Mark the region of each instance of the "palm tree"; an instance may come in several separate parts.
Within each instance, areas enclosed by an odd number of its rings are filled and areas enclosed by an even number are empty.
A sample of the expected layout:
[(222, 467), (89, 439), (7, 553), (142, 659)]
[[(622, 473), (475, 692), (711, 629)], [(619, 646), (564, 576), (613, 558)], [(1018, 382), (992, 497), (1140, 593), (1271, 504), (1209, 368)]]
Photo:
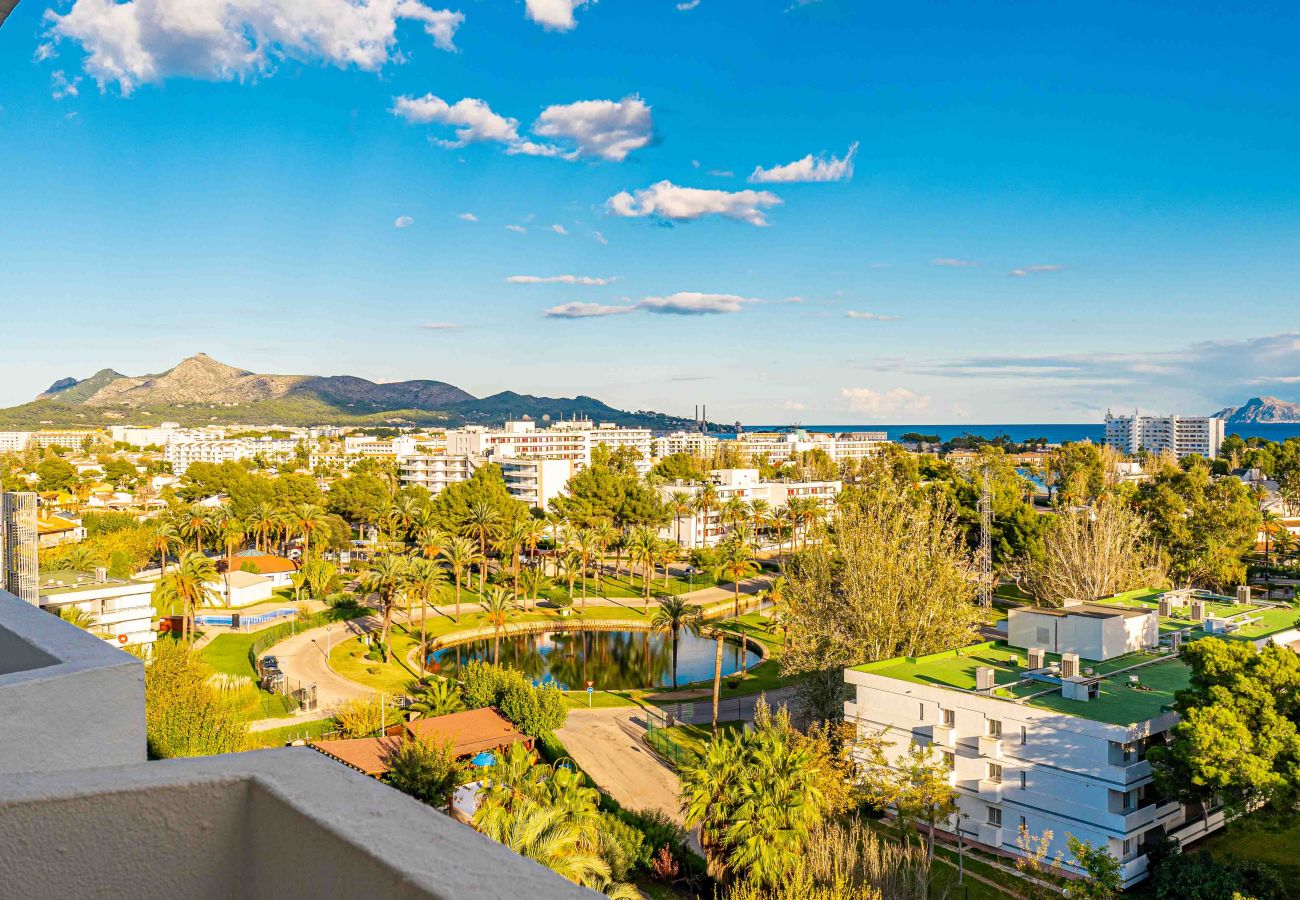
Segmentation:
[(175, 527), (166, 521), (158, 521), (153, 530), (151, 537), (153, 548), (159, 555), (161, 564), (161, 575), (165, 577), (167, 573), (167, 557), (168, 549), (181, 546), (181, 538)]
[(578, 559), (581, 575), (581, 609), (585, 613), (587, 597), (587, 582), (588, 570), (592, 562), (597, 556), (599, 552), (599, 545), (595, 533), (590, 529), (580, 529), (574, 534), (573, 549)]
[(788, 646), (789, 640), (789, 620), (790, 616), (789, 599), (789, 581), (784, 575), (779, 575), (772, 579), (766, 592), (766, 598), (771, 604), (769, 615), (773, 629), (780, 627), (783, 633), (783, 644)]
[(243, 524), (227, 510), (222, 510), (215, 518), (215, 526), (220, 547), (224, 550), (226, 567), (224, 580), (226, 605), (231, 606), (231, 587), (230, 582), (233, 565), (233, 557), (235, 553), (245, 542), (246, 536)]
[(644, 614), (648, 616), (648, 612), (651, 589), (651, 582), (654, 576), (658, 550), (658, 538), (650, 529), (642, 527), (633, 532), (629, 539), (628, 546), (630, 562), (642, 565), (642, 582), (644, 606)]
[(523, 547), (528, 539), (528, 528), (526, 520), (520, 519), (507, 523), (498, 530), (497, 536), (494, 542), (494, 549), (504, 559), (508, 557), (511, 562), (511, 570), (513, 591), (516, 598), (519, 594), (519, 579), (520, 559)]
[(709, 873), (720, 878), (725, 867), (725, 854), (721, 853), (731, 824), (730, 817), (744, 772), (743, 748), (736, 737), (716, 738), (716, 726), (715, 722), (715, 739), (707, 743), (697, 765), (684, 768), (681, 772), (681, 794), (686, 822), (692, 827), (698, 825), (700, 829), (700, 842), (709, 863)]
[(719, 518), (724, 526), (729, 526), (733, 529), (741, 523), (747, 521), (750, 516), (750, 506), (741, 496), (732, 496), (722, 503)]
[(674, 518), (675, 524), (674, 539), (681, 545), (681, 523), (683, 518), (691, 515), (695, 507), (695, 500), (689, 492), (683, 491), (672, 491), (669, 496), (668, 504)]
[[(425, 647), (427, 640), (427, 610), (430, 598), (448, 582), (445, 570), (430, 559), (423, 557), (417, 557), (409, 560), (409, 570), (407, 585), (412, 596), (419, 599), (421, 606), (420, 633), (420, 647)], [(426, 654), (422, 652), (420, 663), (422, 676), (425, 672), (426, 662)]]
[(416, 498), (408, 494), (399, 493), (393, 499), (387, 515), (393, 535), (399, 538), (404, 545), (408, 539), (412, 526), (420, 516), (421, 506)]
[(497, 509), (487, 502), (480, 500), (472, 503), (463, 526), (467, 534), (478, 539), (479, 549), (478, 561), (480, 578), (480, 594), (482, 594), (486, 585), (487, 547), (489, 540), (497, 530), (500, 524), (500, 515)]
[(179, 529), (181, 534), (188, 539), (194, 542), (195, 551), (201, 554), (203, 550), (203, 539), (212, 533), (212, 517), (210, 509), (196, 502), (185, 508), (181, 517)]
[(473, 544), (468, 538), (460, 536), (452, 536), (440, 552), (441, 557), (451, 568), (454, 576), (455, 590), (455, 603), (456, 607), (455, 620), (458, 624), (461, 620), (461, 594), (462, 580), (468, 568), (479, 558)]
[(658, 600), (659, 606), (651, 622), (652, 627), (670, 631), (672, 643), (672, 682), (674, 691), (678, 689), (677, 671), (680, 634), (684, 627), (697, 634), (703, 618), (702, 609), (675, 595), (659, 595)]
[(567, 584), (567, 590), (569, 605), (572, 604), (575, 582), (580, 562), (578, 553), (567, 549), (556, 556), (556, 563), (557, 575), (562, 574)]
[(289, 520), (292, 530), (301, 535), (303, 542), (303, 560), (309, 559), (311, 538), (314, 533), (322, 532), (329, 526), (325, 511), (318, 505), (310, 503), (299, 503), (292, 507)]
[(694, 500), (695, 510), (701, 514), (700, 535), (701, 546), (707, 545), (709, 513), (718, 507), (719, 500), (716, 488), (711, 484), (706, 484), (701, 487)]
[(596, 543), (597, 555), (595, 571), (597, 593), (602, 594), (603, 567), (606, 549), (618, 538), (618, 533), (609, 522), (602, 521), (591, 529)]
[(383, 621), (381, 635), (386, 657), (391, 649), (391, 626), (397, 595), (405, 589), (410, 572), (409, 562), (407, 558), (398, 554), (384, 553), (371, 561), (368, 569), (362, 572), (358, 580), (360, 587), (367, 594), (376, 593), (380, 600), (380, 609)]
[(466, 709), (463, 700), (454, 682), (438, 678), (423, 683), (407, 709), (420, 717), (435, 717), (452, 714)]
[(89, 630), (95, 625), (97, 618), (94, 614), (73, 604), (69, 604), (60, 608), (58, 612), (59, 616), (62, 620), (83, 630)]
[(192, 641), (195, 610), (218, 596), (208, 585), (217, 579), (215, 564), (200, 552), (187, 550), (182, 552), (175, 567), (166, 577), (160, 580), (157, 590), (157, 598), (161, 605), (168, 606), (174, 603), (180, 603), (182, 607), (183, 623), (182, 636), (185, 641)]
[(757, 498), (749, 502), (750, 512), (756, 542), (763, 528), (767, 526), (770, 520), (772, 507), (768, 501), (761, 498)]
[(421, 556), (427, 559), (434, 559), (439, 555), (450, 537), (438, 527), (431, 525), (426, 525), (419, 528), (416, 534), (416, 546)]
[(539, 567), (530, 567), (521, 571), (520, 584), (525, 596), (529, 599), (529, 610), (535, 609), (539, 593), (547, 589), (551, 585), (551, 580)]
[(499, 645), (501, 635), (509, 621), (510, 616), (514, 608), (514, 603), (507, 589), (499, 585), (493, 585), (486, 594), (481, 604), (486, 614), (486, 621), (494, 629), (494, 642), (493, 665), (499, 664)]
[(729, 539), (719, 546), (720, 555), (718, 561), (719, 572), (733, 582), (735, 605), (735, 616), (739, 618), (740, 612), (739, 596), (740, 592), (740, 582), (755, 573), (756, 568), (753, 562), (753, 551), (750, 545), (742, 541)]
[(248, 526), (255, 539), (257, 550), (265, 552), (269, 551), (270, 545), (270, 536), (278, 531), (280, 527), (280, 514), (273, 503), (264, 501), (257, 504), (248, 518)]

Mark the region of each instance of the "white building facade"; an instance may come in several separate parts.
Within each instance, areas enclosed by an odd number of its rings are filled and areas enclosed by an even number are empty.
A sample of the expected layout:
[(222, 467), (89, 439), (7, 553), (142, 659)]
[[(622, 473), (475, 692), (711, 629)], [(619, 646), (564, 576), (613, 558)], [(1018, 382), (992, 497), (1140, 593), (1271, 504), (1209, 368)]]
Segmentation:
[(882, 445), (888, 441), (887, 433), (875, 431), (833, 433), (827, 432), (813, 432), (796, 429), (788, 432), (754, 432), (740, 435), (736, 441), (738, 448), (753, 459), (765, 457), (770, 465), (780, 465), (793, 459), (799, 454), (820, 448), (834, 461), (865, 458), (878, 455)]
[(1134, 455), (1142, 449), (1154, 454), (1170, 451), (1180, 458), (1195, 454), (1210, 459), (1216, 458), (1225, 435), (1223, 420), (1215, 417), (1185, 417), (1172, 415), (1163, 417), (1133, 415), (1117, 417), (1108, 413), (1105, 419), (1105, 444), (1127, 455)]
[(701, 459), (712, 459), (719, 445), (719, 438), (705, 433), (679, 431), (654, 437), (651, 446), (651, 456), (660, 459), (675, 454), (684, 453)]
[(644, 462), (652, 453), (652, 432), (648, 429), (618, 427), (609, 423), (594, 424), (587, 420), (558, 422), (540, 430), (532, 420), (508, 421), (502, 429), (473, 426), (448, 431), (446, 452), (450, 455), (465, 455), (490, 457), (495, 460), (502, 457), (565, 460), (573, 462), (580, 468), (590, 465), (593, 448), (602, 444), (612, 451), (626, 447), (637, 450)]
[[(773, 512), (787, 505), (790, 499), (796, 497), (813, 499), (825, 509), (832, 509), (843, 484), (839, 481), (761, 481), (758, 469), (724, 469), (711, 471), (710, 480), (717, 497), (717, 504), (707, 511), (695, 510), (684, 516), (675, 516), (661, 531), (661, 535), (675, 540), (684, 547), (713, 546), (725, 539), (729, 529), (722, 519), (721, 506), (731, 499), (738, 498), (749, 504), (756, 500), (765, 501)], [(662, 500), (671, 501), (674, 494), (683, 493), (694, 499), (702, 492), (702, 485), (679, 483), (662, 485), (658, 489)]]
[(46, 573), (41, 577), (39, 605), (56, 615), (68, 607), (80, 609), (93, 617), (90, 632), (118, 646), (151, 645), (156, 637), (153, 627), (154, 608), (152, 602), (152, 594), (157, 582), (132, 579), (112, 579), (101, 569), (95, 575), (87, 576), (72, 572), (60, 571)]

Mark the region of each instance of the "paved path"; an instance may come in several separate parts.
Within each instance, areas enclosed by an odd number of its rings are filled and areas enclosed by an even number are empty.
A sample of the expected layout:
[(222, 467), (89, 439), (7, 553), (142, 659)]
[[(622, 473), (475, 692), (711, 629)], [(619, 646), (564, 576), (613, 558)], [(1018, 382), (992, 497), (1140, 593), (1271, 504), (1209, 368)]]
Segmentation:
[(675, 772), (647, 747), (641, 737), (645, 731), (644, 709), (623, 707), (611, 709), (572, 710), (565, 725), (556, 733), (573, 758), (592, 779), (624, 807), (632, 810), (659, 809), (681, 825), (683, 818), (679, 803), (680, 783)]
[(302, 632), (275, 645), (270, 652), (277, 657), (281, 670), (289, 680), (316, 684), (318, 709), (330, 712), (345, 702), (374, 696), (374, 691), (337, 674), (327, 664), (327, 647), (361, 633), (378, 630), (382, 624), (376, 616), (365, 616)]

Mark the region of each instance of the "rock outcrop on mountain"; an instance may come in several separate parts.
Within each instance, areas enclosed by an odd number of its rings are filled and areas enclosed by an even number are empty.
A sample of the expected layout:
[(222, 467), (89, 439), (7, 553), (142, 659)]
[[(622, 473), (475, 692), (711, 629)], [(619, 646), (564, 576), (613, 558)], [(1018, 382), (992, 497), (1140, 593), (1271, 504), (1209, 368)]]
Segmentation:
[(1213, 414), (1216, 417), (1224, 419), (1228, 425), (1255, 424), (1300, 424), (1300, 403), (1283, 400), (1277, 397), (1263, 396), (1250, 398), (1244, 405), (1237, 407), (1227, 407)]

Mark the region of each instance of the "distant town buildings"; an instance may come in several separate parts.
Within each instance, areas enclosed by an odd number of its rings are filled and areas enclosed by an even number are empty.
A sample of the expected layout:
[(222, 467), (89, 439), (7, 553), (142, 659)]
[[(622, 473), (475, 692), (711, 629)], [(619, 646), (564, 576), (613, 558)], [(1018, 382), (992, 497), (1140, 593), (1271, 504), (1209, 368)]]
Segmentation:
[(662, 435), (652, 438), (651, 452), (654, 457), (660, 459), (675, 454), (683, 453), (703, 459), (711, 459), (715, 454), (720, 442), (717, 437), (703, 433), (680, 431)]
[[(722, 541), (728, 532), (722, 508), (728, 501), (737, 498), (751, 505), (755, 500), (766, 502), (773, 511), (786, 506), (792, 498), (811, 498), (824, 508), (831, 509), (842, 488), (841, 481), (762, 481), (758, 469), (718, 469), (710, 473), (710, 482), (716, 493), (716, 504), (707, 510), (694, 509), (686, 516), (674, 516), (671, 522), (661, 530), (661, 535), (675, 540), (684, 547), (713, 546)], [(703, 491), (703, 485), (678, 483), (662, 485), (658, 488), (662, 499), (670, 501), (675, 493), (684, 493), (694, 499)]]
[(770, 465), (780, 465), (796, 458), (798, 454), (817, 449), (823, 450), (832, 461), (860, 459), (877, 455), (888, 440), (887, 433), (875, 431), (833, 433), (825, 432), (812, 432), (801, 429), (796, 429), (788, 432), (752, 432), (739, 435), (735, 442), (741, 451), (754, 459), (764, 456)]
[(39, 605), (38, 576), (38, 555), (39, 537), (37, 507), (37, 494), (29, 492), (0, 492), (0, 589), (6, 590), (33, 605)]
[(594, 424), (588, 420), (554, 422), (549, 428), (539, 429), (531, 419), (506, 422), (502, 429), (471, 426), (447, 431), (446, 452), (450, 455), (466, 455), (492, 458), (494, 462), (502, 458), (560, 459), (572, 461), (580, 468), (590, 464), (593, 449), (602, 444), (612, 451), (627, 447), (637, 451), (644, 462), (652, 456), (652, 431), (644, 428), (621, 428), (609, 423)]
[(1210, 459), (1216, 458), (1224, 438), (1224, 420), (1215, 417), (1141, 416), (1135, 412), (1132, 416), (1113, 416), (1108, 412), (1105, 419), (1105, 444), (1123, 453), (1131, 455), (1143, 450), (1155, 454), (1170, 451), (1180, 458), (1195, 454)]

